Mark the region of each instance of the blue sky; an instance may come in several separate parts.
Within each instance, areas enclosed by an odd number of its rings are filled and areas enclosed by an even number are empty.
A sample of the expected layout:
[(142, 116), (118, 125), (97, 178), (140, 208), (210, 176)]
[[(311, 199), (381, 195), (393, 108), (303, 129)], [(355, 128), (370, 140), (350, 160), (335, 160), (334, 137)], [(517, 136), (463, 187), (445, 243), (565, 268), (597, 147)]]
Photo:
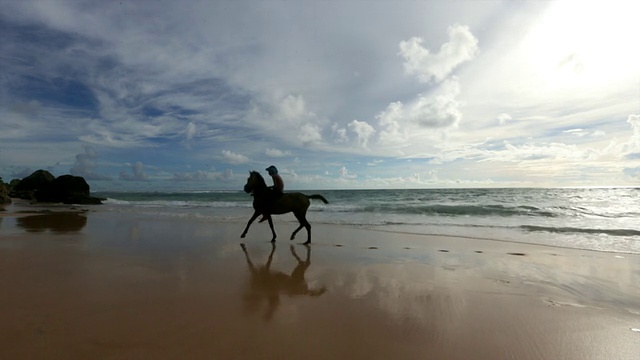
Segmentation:
[(0, 175), (6, 181), (42, 168), (58, 175), (69, 173), (86, 177), (93, 190), (241, 189), (250, 170), (262, 170), (273, 163), (279, 168), (288, 189), (557, 186), (640, 186), (640, 49), (637, 45), (637, 16), (640, 5), (629, 1), (238, 1), (143, 1), (139, 2), (59, 1), (0, 1)]

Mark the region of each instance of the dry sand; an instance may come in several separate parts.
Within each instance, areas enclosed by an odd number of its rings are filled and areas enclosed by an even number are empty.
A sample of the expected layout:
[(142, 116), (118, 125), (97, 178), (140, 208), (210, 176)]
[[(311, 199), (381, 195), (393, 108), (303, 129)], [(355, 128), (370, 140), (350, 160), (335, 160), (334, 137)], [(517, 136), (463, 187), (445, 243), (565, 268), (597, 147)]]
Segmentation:
[(284, 240), (295, 224), (275, 220), (281, 239), (273, 248), (267, 224), (255, 224), (241, 248), (242, 223), (212, 223), (193, 220), (152, 218), (129, 213), (104, 212), (98, 207), (84, 210), (60, 206), (51, 211), (19, 204), (0, 214), (0, 359), (347, 359), (640, 359), (640, 256), (583, 251), (476, 239), (414, 235), (334, 226), (313, 225), (313, 243), (310, 247)]

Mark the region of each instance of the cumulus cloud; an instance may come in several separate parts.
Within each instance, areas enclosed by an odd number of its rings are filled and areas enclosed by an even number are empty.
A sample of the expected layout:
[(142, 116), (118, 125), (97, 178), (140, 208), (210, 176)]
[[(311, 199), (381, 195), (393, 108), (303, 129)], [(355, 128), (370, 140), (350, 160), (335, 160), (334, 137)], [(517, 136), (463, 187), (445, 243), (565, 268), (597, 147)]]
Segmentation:
[(387, 108), (376, 116), (381, 129), (378, 135), (380, 143), (384, 145), (405, 142), (408, 136), (406, 129), (402, 131), (401, 124), (406, 114), (404, 112), (404, 105), (400, 102), (393, 102), (387, 106)]
[(249, 158), (247, 156), (235, 153), (228, 150), (222, 150), (222, 155), (223, 161), (224, 161), (231, 164), (241, 164), (249, 162)]
[(408, 121), (423, 127), (430, 128), (441, 128), (457, 126), (462, 116), (462, 112), (458, 109), (459, 104), (455, 97), (461, 92), (457, 79), (452, 79), (444, 82), (437, 92), (435, 96), (430, 96), (420, 95), (414, 100), (406, 105), (401, 102), (396, 102), (389, 105), (386, 110), (380, 113), (377, 117), (378, 121), (384, 128), (381, 140), (388, 142), (393, 139), (397, 139), (400, 132), (400, 121)]
[(334, 123), (331, 128), (332, 138), (335, 142), (340, 143), (347, 143), (348, 141), (347, 130), (344, 128), (339, 126), (338, 124)]
[(304, 144), (319, 141), (323, 138), (322, 137), (320, 131), (320, 127), (314, 124), (310, 123), (306, 123), (300, 127), (298, 139)]
[(353, 179), (357, 178), (357, 175), (355, 174), (350, 173), (350, 171), (344, 166), (342, 166), (338, 171), (339, 174), (341, 178), (346, 179)]
[(348, 124), (350, 130), (355, 133), (359, 146), (366, 148), (368, 144), (369, 138), (375, 133), (375, 129), (365, 121), (354, 120)]
[(283, 151), (278, 149), (272, 148), (268, 148), (265, 150), (265, 154), (270, 157), (278, 158), (283, 157), (290, 156), (292, 155), (291, 152), (287, 151)]
[(233, 180), (234, 176), (233, 171), (232, 169), (225, 169), (223, 172), (214, 174), (214, 179), (220, 181), (229, 181)]
[(323, 120), (315, 113), (308, 109), (307, 103), (302, 95), (290, 95), (282, 97), (267, 97), (266, 99), (256, 100), (252, 102), (252, 107), (249, 113), (249, 118), (266, 132), (278, 137), (286, 135), (286, 139), (300, 145), (321, 141), (322, 137), (321, 133)]
[(632, 114), (628, 116), (627, 121), (632, 127), (632, 134), (628, 142), (622, 145), (623, 152), (626, 159), (640, 159), (640, 115)]
[(632, 114), (627, 117), (627, 122), (631, 127), (631, 134), (628, 139), (629, 140), (623, 142), (613, 141), (602, 151), (616, 156), (630, 160), (640, 158), (640, 115)]
[(400, 54), (405, 61), (404, 66), (405, 72), (409, 75), (415, 75), (421, 82), (428, 83), (432, 81), (438, 82), (444, 79), (459, 65), (474, 58), (478, 48), (478, 41), (473, 35), (467, 26), (459, 25), (454, 25), (448, 28), (449, 41), (442, 45), (438, 53), (431, 53), (428, 49), (423, 46), (424, 39), (418, 37), (414, 37), (408, 40), (399, 42)]
[(298, 95), (296, 96), (292, 95), (288, 95), (280, 101), (279, 105), (280, 115), (287, 120), (297, 120), (307, 115), (306, 103), (302, 95)]
[(95, 160), (99, 157), (98, 153), (90, 146), (86, 145), (84, 147), (84, 152), (76, 155), (76, 160), (74, 164), (70, 169), (70, 174), (77, 176), (81, 176), (88, 180), (105, 180), (112, 179), (108, 176), (102, 175), (96, 172), (97, 164)]
[(497, 116), (497, 119), (500, 125), (504, 125), (505, 124), (509, 121), (513, 119), (512, 118), (509, 114), (505, 113), (502, 113)]
[(302, 95), (288, 95), (281, 100), (278, 105), (278, 109), (279, 117), (283, 118), (288, 131), (298, 132), (298, 138), (303, 144), (321, 140), (321, 131), (319, 126), (315, 122), (317, 119), (317, 115), (313, 112), (307, 109), (306, 101)]
[(121, 180), (130, 181), (148, 181), (148, 175), (144, 171), (144, 166), (142, 162), (139, 161), (135, 163), (130, 165), (131, 169), (131, 173), (123, 172), (125, 171), (120, 172), (119, 177)]
[(209, 178), (209, 174), (207, 172), (203, 171), (197, 171), (193, 172), (174, 173), (173, 180), (176, 181), (201, 181), (206, 180)]

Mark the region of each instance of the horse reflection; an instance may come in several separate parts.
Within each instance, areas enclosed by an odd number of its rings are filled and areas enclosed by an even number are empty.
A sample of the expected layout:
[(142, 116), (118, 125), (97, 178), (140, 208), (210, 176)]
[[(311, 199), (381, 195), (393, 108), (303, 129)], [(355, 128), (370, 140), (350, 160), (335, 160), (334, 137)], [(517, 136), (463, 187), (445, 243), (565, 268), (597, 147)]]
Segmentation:
[(250, 279), (248, 291), (244, 294), (243, 298), (247, 312), (256, 312), (261, 306), (262, 300), (266, 300), (267, 304), (267, 308), (264, 314), (265, 321), (271, 319), (280, 303), (280, 295), (283, 294), (291, 297), (298, 296), (309, 296), (316, 297), (321, 295), (326, 292), (326, 288), (322, 287), (318, 289), (310, 289), (305, 278), (305, 273), (311, 264), (310, 260), (311, 250), (309, 246), (306, 246), (306, 259), (302, 260), (297, 254), (293, 245), (289, 247), (292, 255), (296, 260), (297, 264), (290, 275), (283, 272), (271, 269), (273, 258), (276, 248), (275, 244), (272, 243), (272, 248), (265, 264), (261, 266), (254, 265), (244, 244), (241, 244), (250, 273)]

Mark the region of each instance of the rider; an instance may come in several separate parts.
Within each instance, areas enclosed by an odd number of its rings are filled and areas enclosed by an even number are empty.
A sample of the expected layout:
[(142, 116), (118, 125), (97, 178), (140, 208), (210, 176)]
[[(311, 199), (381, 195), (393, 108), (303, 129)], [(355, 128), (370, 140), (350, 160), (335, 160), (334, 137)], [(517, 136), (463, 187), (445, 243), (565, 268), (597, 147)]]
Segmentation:
[[(277, 168), (273, 165), (272, 165), (265, 169), (269, 174), (272, 178), (274, 185), (268, 188), (271, 190), (269, 198), (269, 204), (270, 206), (278, 199), (282, 196), (284, 188), (284, 183), (282, 177), (278, 173)], [(264, 222), (267, 218), (267, 216), (263, 214), (263, 216), (259, 222)]]

